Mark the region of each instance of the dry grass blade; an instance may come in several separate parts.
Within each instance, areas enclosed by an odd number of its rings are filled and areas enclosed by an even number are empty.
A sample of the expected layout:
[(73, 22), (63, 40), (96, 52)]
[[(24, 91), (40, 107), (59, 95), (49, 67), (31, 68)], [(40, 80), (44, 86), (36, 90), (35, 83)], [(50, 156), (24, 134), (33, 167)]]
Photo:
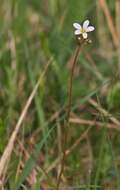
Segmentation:
[(68, 155), (79, 145), (81, 141), (87, 137), (87, 135), (89, 132), (91, 128), (92, 127), (88, 127), (82, 134), (74, 143), (70, 148), (66, 150), (66, 155)]
[(120, 127), (120, 121), (113, 117), (110, 113), (100, 106), (97, 102), (92, 99), (91, 100), (90, 98), (89, 103), (93, 106), (104, 115), (104, 116), (109, 118), (113, 123), (119, 127)]
[(116, 48), (120, 47), (119, 46), (117, 35), (115, 28), (113, 23), (112, 18), (110, 14), (110, 12), (108, 8), (107, 4), (105, 0), (99, 0), (99, 2), (101, 6), (101, 8), (102, 8), (104, 13), (107, 20), (108, 26), (112, 36), (113, 40), (113, 42)]
[[(115, 3), (116, 11), (116, 30), (119, 43), (120, 45), (120, 1), (118, 0), (116, 0), (116, 5)], [(118, 50), (117, 56), (118, 54), (118, 63), (120, 66), (120, 47)]]
[[(97, 1), (96, 9), (98, 25), (97, 30), (99, 43), (100, 45), (99, 53), (105, 58), (107, 58), (107, 60), (111, 60), (113, 52), (113, 47), (111, 43), (110, 36), (108, 35), (107, 28), (103, 26), (107, 25), (106, 24), (106, 21), (104, 17), (104, 13), (101, 11), (101, 7), (99, 1)], [(108, 49), (108, 51), (105, 50)]]
[[(99, 127), (103, 127), (105, 124), (101, 122), (92, 120), (87, 120), (79, 118), (70, 118), (70, 123), (78, 124), (85, 125), (94, 126), (94, 125)], [(108, 123), (107, 122), (106, 127), (110, 129), (114, 129), (118, 131), (120, 131), (120, 128), (119, 130), (118, 126)]]
[[(92, 127), (88, 127), (81, 135), (73, 144), (70, 148), (65, 151), (66, 156), (67, 156), (71, 153), (72, 153), (73, 150), (79, 145), (81, 141), (85, 139), (91, 128)], [(46, 168), (46, 173), (48, 173), (56, 167), (60, 162), (62, 158), (63, 154), (61, 153), (59, 157), (54, 161), (53, 160), (53, 164), (52, 162), (50, 166)], [(44, 178), (44, 174), (41, 178), (42, 181)]]
[(116, 5), (115, 3), (116, 9), (116, 29), (119, 41), (120, 43), (120, 0), (116, 0)]
[(108, 8), (107, 4), (105, 0), (99, 0), (99, 2), (101, 6), (101, 8), (102, 8), (106, 18), (108, 24), (109, 30), (110, 30), (114, 45), (115, 46), (117, 50), (118, 60), (118, 67), (117, 74), (120, 74), (120, 63), (119, 59), (120, 55), (119, 57), (120, 53), (120, 45), (119, 41), (118, 34), (116, 31), (116, 29), (113, 23), (112, 18), (110, 14), (110, 12)]
[(45, 67), (45, 68), (39, 79), (30, 95), (25, 105), (25, 106), (22, 111), (17, 123), (13, 132), (8, 143), (0, 160), (0, 178), (2, 182), (2, 177), (4, 173), (4, 169), (6, 165), (6, 163), (8, 163), (10, 159), (11, 154), (13, 150), (15, 141), (16, 139), (16, 137), (20, 129), (22, 123), (27, 113), (28, 109), (29, 108), (34, 97), (42, 80), (45, 75), (48, 68), (51, 63), (52, 60), (50, 60)]

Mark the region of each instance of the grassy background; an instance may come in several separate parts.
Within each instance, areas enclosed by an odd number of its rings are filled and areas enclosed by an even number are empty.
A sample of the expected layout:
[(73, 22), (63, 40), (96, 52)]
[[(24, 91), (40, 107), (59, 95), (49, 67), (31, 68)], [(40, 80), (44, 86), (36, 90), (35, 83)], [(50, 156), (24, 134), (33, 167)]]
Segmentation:
[[(5, 0), (1, 1), (0, 12), (0, 153), (1, 157), (4, 150), (18, 120), (21, 112), (27, 100), (39, 77), (43, 72), (48, 61), (52, 59), (52, 62), (45, 76), (42, 81), (23, 122), (14, 146), (11, 159), (4, 176), (4, 181), (3, 186), (5, 190), (16, 190), (20, 189), (39, 190), (47, 190), (53, 189), (57, 182), (57, 178), (60, 168), (60, 158), (62, 151), (62, 127), (65, 115), (65, 108), (67, 101), (68, 80), (72, 62), (71, 62), (76, 47), (76, 43), (74, 35), (73, 22), (78, 22), (82, 23), (85, 19), (89, 19), (96, 29), (95, 32), (91, 33), (92, 44), (86, 45), (79, 57), (78, 63), (76, 67), (74, 79), (72, 107), (71, 120), (71, 124), (68, 133), (68, 142), (67, 146), (69, 154), (66, 159), (64, 175), (62, 177), (61, 190), (68, 189), (89, 189), (113, 190), (120, 189), (120, 167), (119, 163), (120, 157), (120, 133), (119, 113), (120, 101), (120, 84), (119, 80), (120, 48), (116, 45), (116, 41), (120, 42), (119, 11), (119, 0), (98, 1), (92, 0), (68, 0)], [(114, 31), (111, 31), (111, 22), (112, 22)], [(113, 18), (109, 19), (109, 12)], [(108, 14), (105, 13), (107, 8)], [(111, 113), (110, 115), (104, 111)]]

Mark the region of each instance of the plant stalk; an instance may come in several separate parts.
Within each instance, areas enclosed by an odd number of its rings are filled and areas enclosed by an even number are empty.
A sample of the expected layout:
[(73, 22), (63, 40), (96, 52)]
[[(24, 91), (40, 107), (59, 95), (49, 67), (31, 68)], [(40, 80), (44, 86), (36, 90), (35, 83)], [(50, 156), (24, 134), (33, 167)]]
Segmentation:
[(72, 101), (72, 94), (73, 82), (74, 72), (77, 61), (82, 45), (83, 44), (79, 45), (78, 46), (76, 49), (74, 58), (71, 70), (69, 83), (68, 90), (68, 104), (66, 114), (66, 125), (64, 125), (64, 132), (63, 147), (63, 156), (61, 162), (61, 168), (58, 178), (56, 190), (59, 190), (60, 185), (61, 181), (62, 174), (64, 173), (64, 169), (66, 157), (66, 147), (68, 135), (68, 131), (67, 129), (69, 126), (69, 122), (71, 109)]

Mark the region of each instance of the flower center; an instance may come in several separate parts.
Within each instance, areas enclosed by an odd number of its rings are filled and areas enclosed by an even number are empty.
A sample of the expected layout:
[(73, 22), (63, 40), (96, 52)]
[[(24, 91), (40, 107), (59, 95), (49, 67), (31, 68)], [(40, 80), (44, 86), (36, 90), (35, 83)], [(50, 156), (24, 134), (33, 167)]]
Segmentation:
[(81, 30), (81, 33), (86, 33), (86, 30), (83, 28), (81, 28), (80, 32)]

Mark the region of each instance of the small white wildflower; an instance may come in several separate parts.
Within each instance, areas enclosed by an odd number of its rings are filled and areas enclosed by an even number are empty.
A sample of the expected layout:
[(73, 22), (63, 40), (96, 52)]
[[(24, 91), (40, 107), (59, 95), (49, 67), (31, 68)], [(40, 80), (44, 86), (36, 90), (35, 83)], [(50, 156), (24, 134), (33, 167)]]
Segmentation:
[(87, 33), (90, 32), (94, 31), (96, 29), (92, 26), (89, 26), (89, 22), (90, 24), (89, 20), (85, 20), (82, 27), (80, 24), (76, 23), (73, 24), (73, 27), (76, 29), (74, 33), (76, 35), (82, 35), (83, 37), (83, 39), (87, 39), (88, 35)]

